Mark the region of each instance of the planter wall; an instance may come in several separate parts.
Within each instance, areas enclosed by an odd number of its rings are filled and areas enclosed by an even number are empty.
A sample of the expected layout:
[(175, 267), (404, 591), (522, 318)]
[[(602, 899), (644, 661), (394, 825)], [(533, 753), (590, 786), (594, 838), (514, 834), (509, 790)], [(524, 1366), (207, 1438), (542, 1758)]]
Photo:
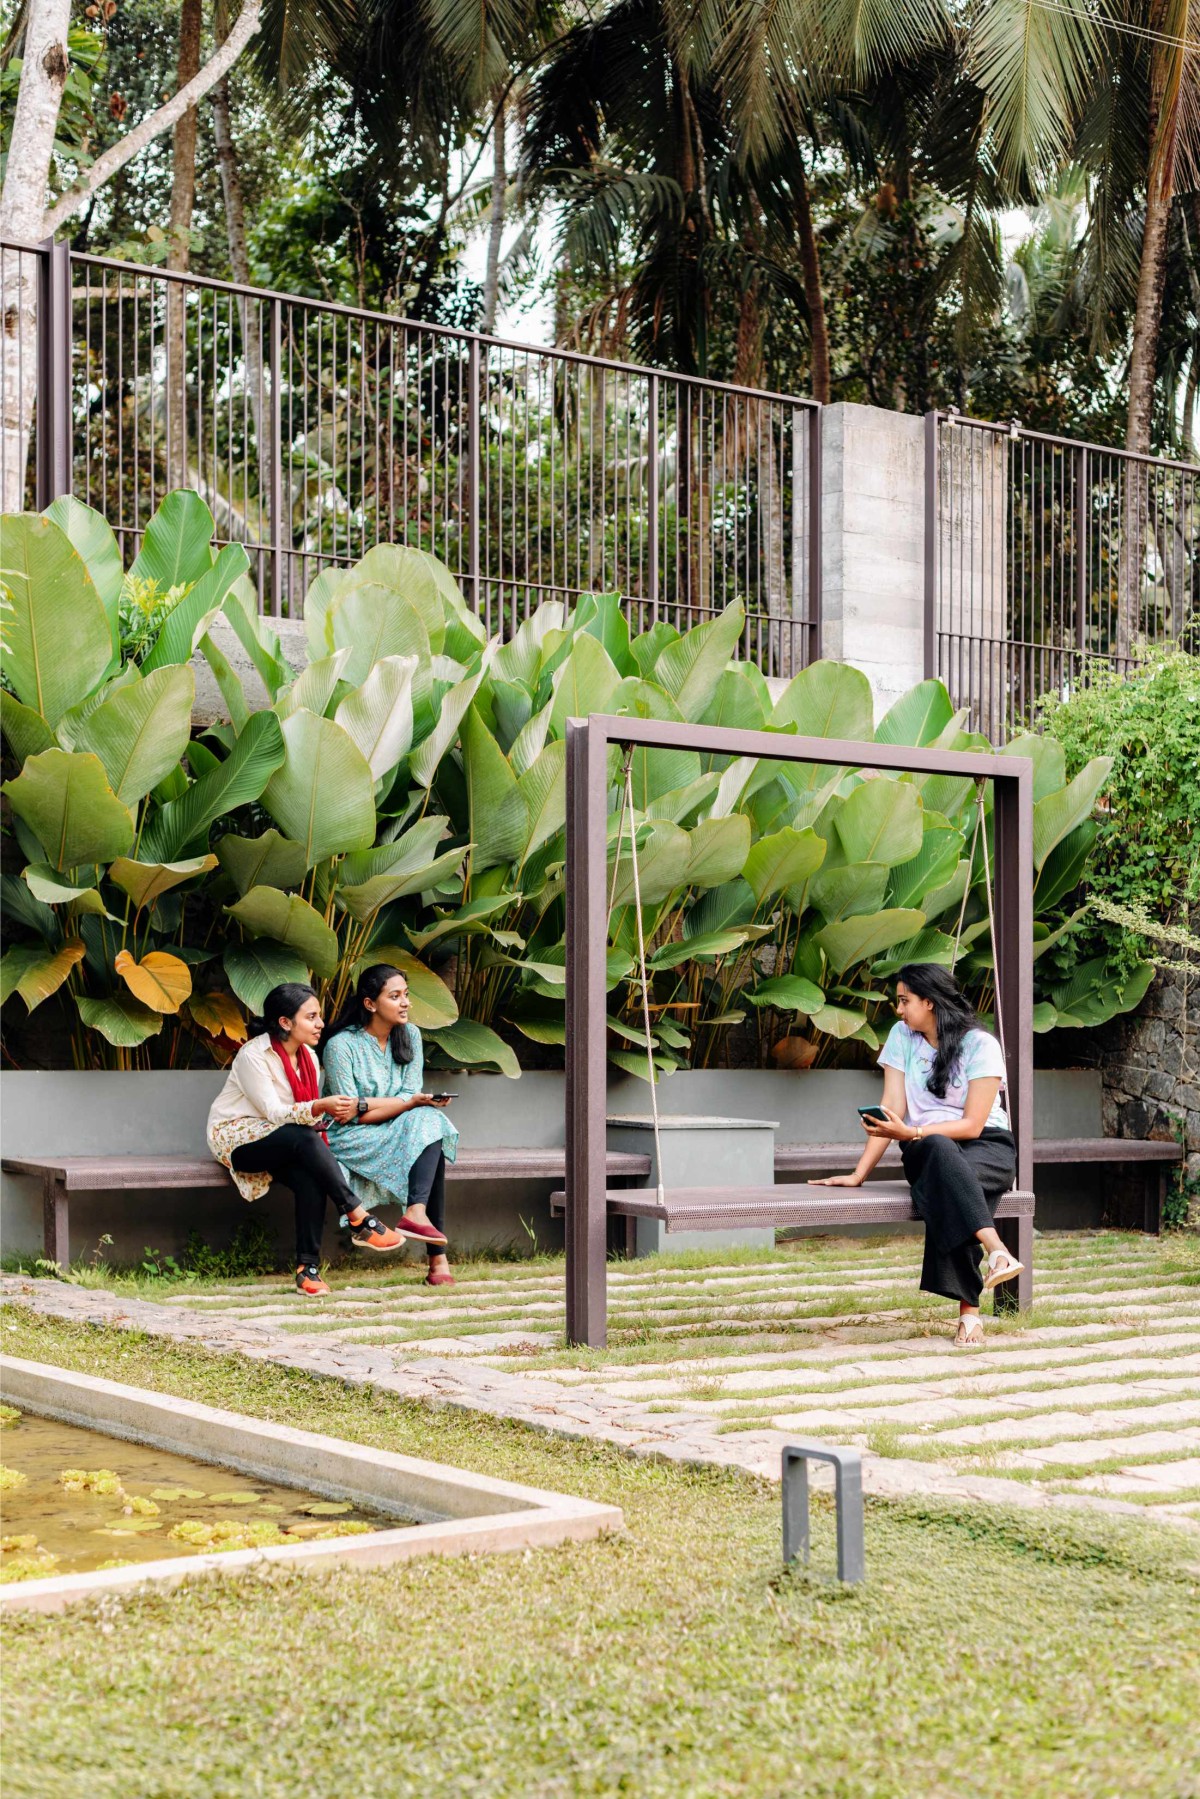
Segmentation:
[[(140, 1074), (11, 1071), (0, 1082), (4, 1156), (191, 1152), (202, 1149), (207, 1110), (224, 1077), (216, 1070)], [(777, 1120), (779, 1142), (853, 1140), (857, 1126), (855, 1107), (878, 1099), (879, 1076), (863, 1071), (790, 1072), (742, 1070), (680, 1072), (661, 1085), (658, 1100), (663, 1114)], [(193, 1230), (220, 1247), (247, 1218), (260, 1219), (279, 1241), (281, 1255), (290, 1254), (291, 1200), (279, 1187), (251, 1208), (235, 1193), (135, 1193), (72, 1197), (72, 1241), (81, 1256), (106, 1233), (114, 1239), (107, 1259), (128, 1264), (147, 1247), (177, 1255)], [(461, 1095), (452, 1108), (465, 1144), (549, 1146), (564, 1142), (564, 1076), (555, 1072), (528, 1072), (515, 1082), (498, 1075), (465, 1072), (438, 1078)], [(545, 1182), (455, 1182), (449, 1190), (451, 1243), (457, 1250), (561, 1246), (562, 1226), (549, 1218), (549, 1188)], [(1096, 1071), (1039, 1071), (1035, 1084), (1035, 1135), (1101, 1136), (1101, 1078)], [(0, 1184), (0, 1252), (8, 1256), (41, 1254), (41, 1193), (35, 1180), (4, 1175)], [(1066, 1227), (1100, 1222), (1096, 1176), (1073, 1179), (1069, 1171), (1044, 1171), (1039, 1181), (1039, 1223)], [(648, 1113), (648, 1087), (632, 1077), (619, 1077), (609, 1089), (612, 1113)], [(325, 1247), (332, 1253), (336, 1240), (331, 1219)]]

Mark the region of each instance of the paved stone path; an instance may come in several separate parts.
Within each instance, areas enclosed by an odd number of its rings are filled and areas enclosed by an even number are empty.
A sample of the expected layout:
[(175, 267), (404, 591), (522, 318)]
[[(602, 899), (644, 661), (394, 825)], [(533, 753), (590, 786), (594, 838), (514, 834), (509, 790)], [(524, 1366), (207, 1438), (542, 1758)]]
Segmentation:
[(564, 1349), (561, 1263), (471, 1264), (453, 1289), (427, 1289), (409, 1266), (334, 1276), (330, 1298), (302, 1306), (281, 1280), (179, 1288), (155, 1303), (100, 1289), (6, 1275), (0, 1293), (44, 1312), (134, 1327), (437, 1403), (453, 1404), (571, 1434), (606, 1438), (634, 1453), (734, 1466), (777, 1478), (781, 1444), (803, 1434), (862, 1446), (868, 1491), (1137, 1512), (1200, 1530), (1200, 1242), (1109, 1234), (1040, 1237), (1035, 1310), (1025, 1319), (987, 1319), (988, 1347), (975, 1353), (950, 1348), (953, 1309), (916, 1292), (919, 1246), (910, 1238), (795, 1243), (744, 1261), (719, 1252), (620, 1265), (610, 1273), (610, 1347), (604, 1352)]

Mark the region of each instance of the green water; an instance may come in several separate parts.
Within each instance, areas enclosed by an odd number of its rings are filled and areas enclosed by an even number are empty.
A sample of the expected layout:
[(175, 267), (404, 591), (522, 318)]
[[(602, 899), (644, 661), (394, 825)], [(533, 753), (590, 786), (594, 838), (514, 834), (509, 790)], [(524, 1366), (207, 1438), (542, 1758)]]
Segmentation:
[[(416, 1522), (229, 1472), (202, 1462), (27, 1413), (10, 1420), (7, 1414), (0, 1435), (0, 1461), (7, 1474), (0, 1500), (0, 1581), (35, 1578), (252, 1546), (264, 1547), (319, 1536), (354, 1535)], [(67, 1471), (86, 1476), (116, 1476), (66, 1484), (61, 1477)]]

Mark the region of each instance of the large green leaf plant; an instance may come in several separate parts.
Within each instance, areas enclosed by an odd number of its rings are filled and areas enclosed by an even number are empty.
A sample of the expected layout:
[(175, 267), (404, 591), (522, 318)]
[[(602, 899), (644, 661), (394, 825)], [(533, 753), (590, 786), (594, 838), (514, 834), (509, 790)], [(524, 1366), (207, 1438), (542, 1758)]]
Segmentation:
[[(228, 1059), (270, 986), (311, 976), (331, 1009), (341, 1003), (364, 961), (390, 959), (408, 973), (416, 1018), (441, 1061), (519, 1074), (522, 1057), (555, 1058), (564, 1040), (565, 729), (568, 718), (596, 712), (901, 744), (980, 749), (938, 682), (922, 682), (875, 725), (867, 679), (848, 666), (819, 662), (781, 688), (738, 657), (746, 620), (740, 602), (685, 634), (663, 621), (633, 636), (617, 594), (543, 603), (507, 637), (489, 640), (447, 569), (424, 551), (388, 544), (315, 580), (305, 601), (306, 667), (294, 670), (257, 606), (241, 547), (214, 548), (212, 518), (199, 495), (182, 490), (163, 500), (127, 573), (105, 520), (74, 500), (3, 521), (3, 725), (6, 742), (3, 1000), (65, 1008), (76, 1065), (134, 1067)], [(636, 751), (627, 765), (632, 804), (618, 855), (625, 766), (613, 755), (610, 829), (610, 1057), (641, 1075), (723, 1061), (732, 1047), (790, 1066), (848, 1060), (872, 1050), (889, 1021), (888, 980), (906, 958), (950, 963), (959, 913), (964, 921), (958, 971), (986, 1011), (993, 999), (982, 855), (969, 855), (978, 791), (970, 779), (873, 776), (855, 770), (718, 758), (687, 750)], [(1107, 763), (1098, 758), (1067, 783), (1058, 746), (1030, 737), (1008, 747), (1035, 758), (1035, 958), (1068, 933)], [(1077, 968), (1069, 989), (1038, 991), (1037, 1027), (1092, 1023), (1138, 1002), (1146, 980), (1100, 965)], [(636, 835), (653, 1013), (647, 1043), (638, 980), (629, 831)], [(193, 730), (194, 655), (208, 659), (230, 722)], [(233, 627), (269, 701), (255, 703), (212, 630), (219, 617)]]

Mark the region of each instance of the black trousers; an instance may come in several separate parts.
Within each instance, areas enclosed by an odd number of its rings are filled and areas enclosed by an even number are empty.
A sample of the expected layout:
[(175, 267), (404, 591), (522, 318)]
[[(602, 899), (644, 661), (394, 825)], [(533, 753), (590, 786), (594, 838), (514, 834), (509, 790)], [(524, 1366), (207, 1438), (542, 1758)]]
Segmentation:
[[(445, 1202), (445, 1159), (443, 1146), (438, 1143), (428, 1145), (420, 1154), (410, 1170), (407, 1202), (409, 1206), (421, 1204), (425, 1206), (429, 1220), (439, 1232), (444, 1232)], [(430, 1257), (445, 1253), (442, 1246), (430, 1246), (428, 1252)]]
[(987, 1129), (977, 1139), (960, 1141), (937, 1135), (901, 1144), (904, 1173), (911, 1186), (915, 1210), (927, 1225), (921, 1283), (922, 1290), (977, 1306), (983, 1288), (980, 1267), (982, 1248), (975, 1233), (992, 1225), (997, 1202), (1013, 1185), (1016, 1167), (1015, 1141), (1008, 1130)]
[(340, 1213), (354, 1211), (359, 1203), (344, 1178), (339, 1163), (317, 1129), (290, 1122), (255, 1142), (237, 1147), (230, 1158), (234, 1168), (243, 1173), (271, 1172), (292, 1189), (295, 1202), (296, 1264), (319, 1266), (326, 1204), (331, 1202)]

